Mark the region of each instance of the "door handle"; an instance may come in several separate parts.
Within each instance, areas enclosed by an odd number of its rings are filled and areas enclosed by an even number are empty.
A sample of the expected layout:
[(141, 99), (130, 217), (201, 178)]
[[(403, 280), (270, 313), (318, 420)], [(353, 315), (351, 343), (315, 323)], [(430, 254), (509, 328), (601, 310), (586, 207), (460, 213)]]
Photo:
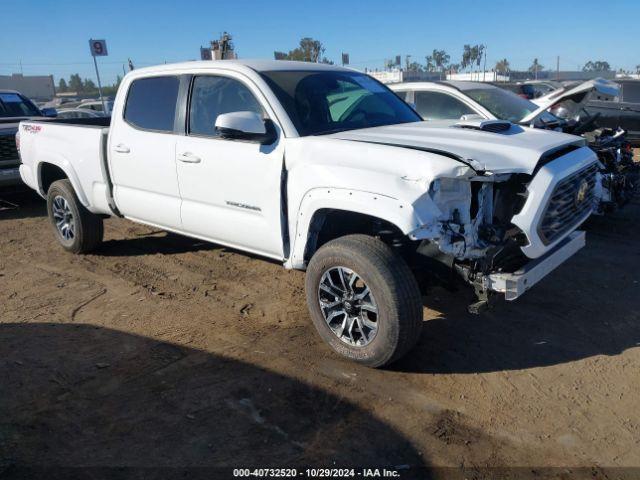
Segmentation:
[(114, 151), (118, 152), (119, 153), (130, 153), (130, 148), (125, 145), (121, 143), (122, 144), (119, 144), (114, 147)]
[(185, 163), (199, 163), (201, 162), (201, 158), (195, 155), (190, 152), (183, 152), (185, 153), (178, 154), (177, 159), (182, 162)]

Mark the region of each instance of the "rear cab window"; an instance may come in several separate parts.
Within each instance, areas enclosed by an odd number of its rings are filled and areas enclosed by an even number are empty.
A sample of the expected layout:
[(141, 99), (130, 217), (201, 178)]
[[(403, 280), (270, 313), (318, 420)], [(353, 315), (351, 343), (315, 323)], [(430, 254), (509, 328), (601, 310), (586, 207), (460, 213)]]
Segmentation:
[(180, 81), (178, 76), (159, 76), (138, 79), (133, 81), (128, 91), (124, 113), (124, 118), (126, 122), (136, 128), (159, 132), (173, 132)]

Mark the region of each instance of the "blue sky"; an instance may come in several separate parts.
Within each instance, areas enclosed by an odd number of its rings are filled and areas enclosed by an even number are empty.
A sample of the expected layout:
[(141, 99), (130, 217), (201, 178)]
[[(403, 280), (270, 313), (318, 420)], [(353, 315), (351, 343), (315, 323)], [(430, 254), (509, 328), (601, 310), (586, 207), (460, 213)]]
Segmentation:
[(313, 2), (291, 0), (206, 2), (188, 0), (143, 2), (112, 0), (103, 2), (31, 0), (11, 9), (10, 21), (6, 13), (0, 33), (0, 74), (20, 72), (20, 60), (24, 74), (53, 74), (57, 79), (78, 72), (83, 77), (94, 78), (93, 64), (88, 52), (88, 38), (106, 38), (110, 56), (99, 59), (103, 83), (112, 83), (129, 56), (137, 67), (199, 58), (199, 47), (226, 30), (233, 34), (238, 55), (245, 58), (273, 58), (273, 50), (292, 50), (302, 36), (311, 36), (324, 42), (328, 58), (338, 62), (342, 51), (350, 52), (352, 67), (381, 68), (385, 58), (408, 54), (424, 64), (424, 56), (436, 48), (445, 50), (459, 63), (464, 43), (485, 43), (488, 51), (487, 65), (493, 66), (497, 60), (506, 57), (514, 69), (527, 68), (536, 56), (545, 67), (555, 67), (556, 55), (560, 55), (561, 69), (575, 69), (589, 60), (607, 60), (615, 68), (631, 69), (640, 63), (640, 2), (633, 0), (592, 0), (468, 1), (460, 0), (438, 1), (340, 1), (328, 0)]

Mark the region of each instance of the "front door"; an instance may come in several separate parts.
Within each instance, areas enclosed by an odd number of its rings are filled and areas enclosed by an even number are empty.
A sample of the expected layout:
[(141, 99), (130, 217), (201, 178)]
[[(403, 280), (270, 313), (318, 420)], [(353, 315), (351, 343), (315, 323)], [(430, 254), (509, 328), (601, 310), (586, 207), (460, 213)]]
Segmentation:
[(283, 145), (277, 140), (271, 145), (263, 145), (254, 142), (224, 139), (219, 136), (215, 129), (216, 118), (219, 114), (241, 111), (250, 111), (269, 116), (266, 103), (258, 90), (240, 76), (230, 76), (226, 74), (194, 76), (191, 83), (190, 102), (186, 122), (186, 135), (177, 138), (175, 154), (180, 192), (182, 199), (181, 211), (183, 230), (188, 233), (220, 243), (279, 259), (284, 258), (282, 226), (281, 191), (283, 161)]

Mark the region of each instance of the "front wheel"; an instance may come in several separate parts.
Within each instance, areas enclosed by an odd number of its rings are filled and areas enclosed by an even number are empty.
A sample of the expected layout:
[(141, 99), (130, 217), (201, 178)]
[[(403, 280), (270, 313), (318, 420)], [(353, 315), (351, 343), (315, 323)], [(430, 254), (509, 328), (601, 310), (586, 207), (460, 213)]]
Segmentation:
[(49, 217), (58, 241), (65, 250), (74, 253), (85, 253), (95, 249), (103, 240), (103, 222), (102, 218), (88, 211), (80, 202), (69, 179), (54, 181), (48, 190), (47, 199), (47, 208)]
[(372, 367), (380, 367), (396, 361), (410, 350), (418, 340), (422, 323), (422, 304), (420, 292), (414, 276), (402, 258), (381, 240), (365, 235), (358, 234), (345, 236), (329, 242), (320, 248), (312, 258), (308, 266), (306, 276), (306, 296), (312, 320), (321, 337), (338, 353), (350, 359)]

